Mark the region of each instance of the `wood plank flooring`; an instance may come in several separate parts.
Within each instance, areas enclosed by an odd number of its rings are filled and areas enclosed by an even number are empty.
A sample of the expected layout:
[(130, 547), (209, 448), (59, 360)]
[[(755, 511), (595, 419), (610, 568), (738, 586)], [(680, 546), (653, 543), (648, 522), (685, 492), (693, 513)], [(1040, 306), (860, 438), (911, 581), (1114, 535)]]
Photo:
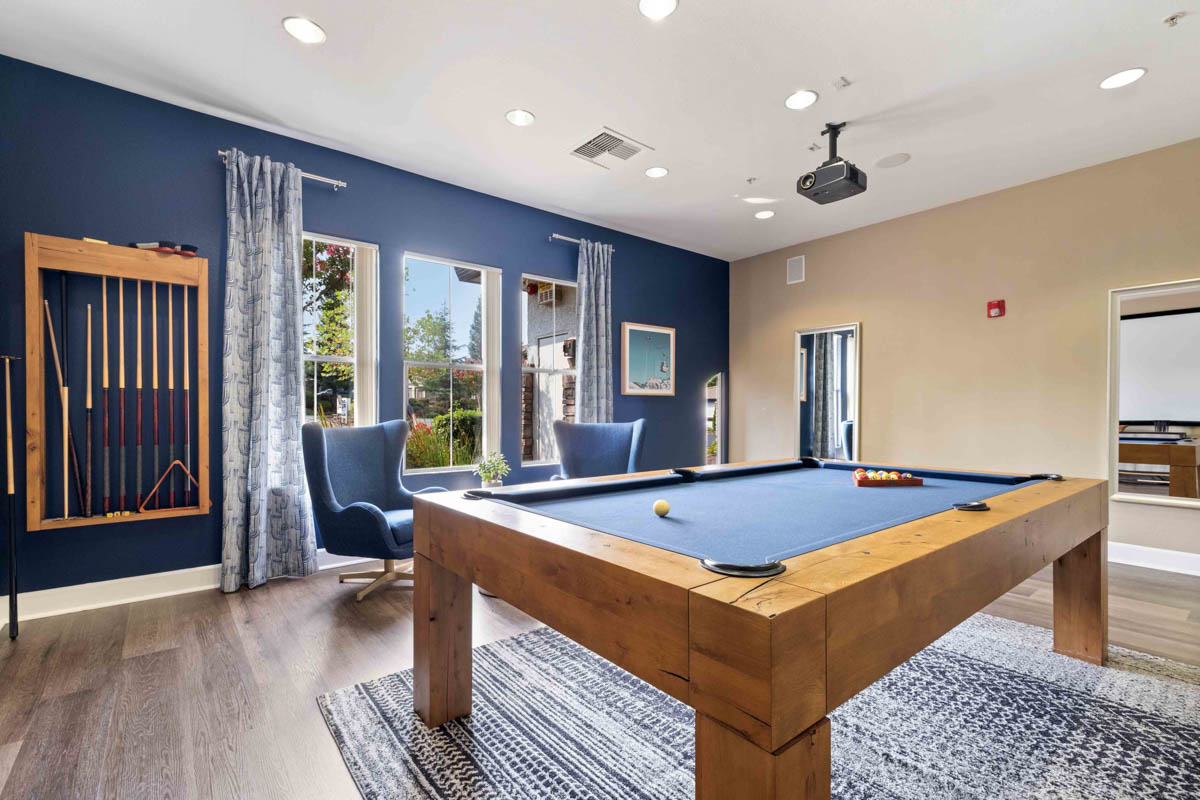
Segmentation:
[[(26, 622), (17, 641), (0, 641), (0, 798), (354, 798), (358, 796), (317, 708), (316, 695), (412, 666), (412, 595), (403, 585), (389, 585), (355, 604), (354, 591), (331, 571), (303, 580), (278, 580), (254, 590), (225, 595), (214, 590)], [(1200, 579), (1112, 564), (1110, 606), (1112, 643), (1200, 665)], [(537, 627), (538, 623), (500, 601), (474, 596), (474, 641), (478, 645)], [(991, 606), (989, 612), (1041, 625), (1049, 625), (1051, 584), (1044, 572)]]

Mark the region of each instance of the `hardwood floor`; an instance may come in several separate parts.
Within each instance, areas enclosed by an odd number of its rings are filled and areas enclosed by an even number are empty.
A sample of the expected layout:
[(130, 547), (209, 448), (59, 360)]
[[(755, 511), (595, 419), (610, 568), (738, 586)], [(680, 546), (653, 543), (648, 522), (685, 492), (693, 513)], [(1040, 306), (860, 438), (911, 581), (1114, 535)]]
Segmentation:
[[(412, 592), (399, 585), (386, 586), (355, 604), (353, 587), (338, 584), (333, 570), (303, 580), (278, 580), (254, 590), (228, 595), (204, 592), (26, 622), (17, 641), (0, 640), (0, 798), (354, 798), (358, 796), (317, 708), (316, 695), (412, 666)], [(1110, 573), (1111, 643), (1200, 665), (1200, 579), (1113, 564)], [(1051, 584), (1045, 572), (990, 606), (988, 612), (1041, 625), (1049, 625)], [(474, 595), (474, 642), (480, 644), (531, 629), (539, 623), (499, 601)]]

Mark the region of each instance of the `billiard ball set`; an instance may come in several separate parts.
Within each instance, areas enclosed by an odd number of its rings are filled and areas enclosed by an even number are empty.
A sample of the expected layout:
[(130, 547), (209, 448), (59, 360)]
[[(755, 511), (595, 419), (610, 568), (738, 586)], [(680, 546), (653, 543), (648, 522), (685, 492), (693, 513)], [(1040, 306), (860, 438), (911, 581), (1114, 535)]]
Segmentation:
[(871, 487), (878, 486), (923, 486), (923, 478), (915, 477), (910, 473), (883, 469), (878, 470), (862, 468), (857, 468), (853, 474), (855, 485), (862, 487), (867, 486)]

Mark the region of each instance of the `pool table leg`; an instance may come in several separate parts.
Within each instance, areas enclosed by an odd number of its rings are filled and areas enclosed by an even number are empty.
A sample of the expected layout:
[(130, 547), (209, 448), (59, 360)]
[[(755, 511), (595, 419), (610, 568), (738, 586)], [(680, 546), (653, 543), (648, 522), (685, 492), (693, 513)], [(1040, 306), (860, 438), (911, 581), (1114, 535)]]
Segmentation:
[(414, 562), (414, 709), (428, 727), (437, 727), (450, 720), (470, 714), (472, 702), (472, 583), (424, 556), (416, 553)]
[(1105, 662), (1108, 636), (1107, 581), (1107, 529), (1102, 529), (1055, 561), (1053, 579), (1054, 649), (1059, 653), (1100, 665)]
[(696, 800), (831, 800), (831, 759), (830, 720), (824, 718), (776, 751), (766, 751), (716, 720), (698, 711), (696, 715)]

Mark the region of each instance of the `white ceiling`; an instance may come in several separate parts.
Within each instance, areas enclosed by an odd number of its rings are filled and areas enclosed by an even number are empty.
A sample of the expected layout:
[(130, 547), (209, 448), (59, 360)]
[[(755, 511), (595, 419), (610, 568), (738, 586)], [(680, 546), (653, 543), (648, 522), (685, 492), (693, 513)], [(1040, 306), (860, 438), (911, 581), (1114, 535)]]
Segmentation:
[[(0, 52), (159, 99), (324, 144), (445, 181), (732, 260), (1200, 136), (1200, 12), (1171, 29), (1161, 23), (1183, 0), (839, 0), (681, 0), (677, 13), (656, 24), (638, 14), (634, 0), (178, 0), (7, 0), (0, 9)], [(870, 175), (866, 194), (820, 207), (795, 194), (795, 179), (826, 157), (807, 150), (826, 121), (847, 121), (839, 151)], [(568, 153), (606, 124), (656, 149), (606, 172)], [(285, 15), (309, 16), (328, 30), (328, 43), (314, 48), (295, 42), (279, 26)], [(1130, 65), (1148, 67), (1148, 76), (1124, 90), (1100, 91), (1099, 80)], [(737, 194), (776, 196), (775, 218), (759, 222)], [(804, 112), (786, 110), (783, 99), (797, 88), (815, 89), (822, 99)], [(504, 112), (514, 106), (532, 110), (538, 123), (522, 130), (505, 123)], [(910, 163), (887, 171), (873, 162), (899, 150), (913, 154)], [(649, 165), (667, 166), (671, 175), (655, 182), (642, 174)], [(831, 85), (841, 75), (853, 82), (840, 92)]]

